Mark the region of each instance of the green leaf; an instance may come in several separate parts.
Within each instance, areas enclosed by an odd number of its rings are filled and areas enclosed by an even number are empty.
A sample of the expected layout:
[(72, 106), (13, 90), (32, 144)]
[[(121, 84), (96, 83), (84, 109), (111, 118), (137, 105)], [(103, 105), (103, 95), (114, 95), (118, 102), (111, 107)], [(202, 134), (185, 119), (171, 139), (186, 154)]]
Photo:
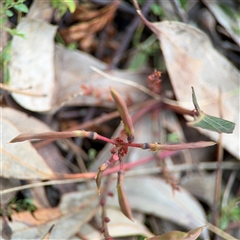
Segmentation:
[(7, 21), (7, 17), (4, 17), (0, 19), (0, 25), (2, 25)]
[(75, 4), (74, 0), (65, 0), (64, 2), (67, 6), (69, 10), (71, 13), (75, 12), (76, 8), (76, 4)]
[(134, 56), (129, 65), (129, 69), (134, 70), (136, 70), (142, 68), (146, 63), (148, 59), (148, 55), (144, 50), (143, 52), (139, 52)]
[(25, 34), (21, 32), (16, 29), (5, 28), (7, 29), (4, 29), (11, 34), (13, 36), (18, 36), (24, 38), (25, 38)]
[(29, 11), (27, 6), (24, 4), (21, 4), (13, 6), (15, 9), (19, 11), (19, 12), (28, 13), (28, 11)]
[(7, 84), (10, 82), (10, 73), (9, 68), (7, 65), (4, 69), (4, 83)]
[(74, 43), (71, 43), (68, 45), (67, 46), (68, 49), (71, 50), (76, 50), (78, 47), (78, 43), (76, 42), (72, 42)]
[(8, 9), (7, 11), (6, 9), (6, 14), (8, 17), (12, 17), (13, 16), (13, 12), (12, 11)]
[(164, 12), (162, 8), (159, 4), (154, 3), (151, 5), (151, 9), (154, 14), (158, 16), (164, 15)]
[(221, 118), (216, 117), (206, 114), (202, 111), (201, 110), (197, 102), (196, 96), (194, 90), (192, 86), (192, 93), (193, 103), (195, 107), (195, 109), (198, 115), (193, 122), (188, 123), (188, 125), (195, 127), (199, 127), (205, 129), (213, 131), (220, 133), (232, 133), (235, 127), (235, 123), (225, 120)]

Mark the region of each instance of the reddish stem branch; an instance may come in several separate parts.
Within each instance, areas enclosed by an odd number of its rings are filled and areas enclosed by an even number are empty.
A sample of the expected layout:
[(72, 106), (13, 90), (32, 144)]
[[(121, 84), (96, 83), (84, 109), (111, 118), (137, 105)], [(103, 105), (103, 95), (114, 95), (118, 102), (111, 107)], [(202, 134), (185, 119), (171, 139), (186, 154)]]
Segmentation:
[[(98, 172), (89, 172), (87, 173), (68, 174), (59, 174), (57, 177), (57, 179), (72, 179), (83, 178), (92, 179), (96, 177), (97, 173)], [(141, 165), (152, 161), (155, 160), (155, 156), (150, 156), (131, 163), (127, 163), (123, 164), (123, 170), (128, 170)], [(166, 157), (175, 155), (178, 152), (176, 151), (164, 151), (158, 154), (159, 158), (163, 159)], [(115, 166), (115, 167), (110, 168), (105, 171), (104, 170), (103, 176), (109, 175), (115, 173), (119, 171), (119, 166)]]

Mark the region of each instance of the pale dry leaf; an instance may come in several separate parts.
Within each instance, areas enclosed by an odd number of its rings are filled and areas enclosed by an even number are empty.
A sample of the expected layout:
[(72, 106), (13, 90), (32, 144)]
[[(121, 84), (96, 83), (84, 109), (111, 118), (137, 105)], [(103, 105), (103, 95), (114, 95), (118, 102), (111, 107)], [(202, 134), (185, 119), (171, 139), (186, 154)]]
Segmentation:
[[(55, 61), (57, 86), (56, 87), (57, 94), (55, 97), (55, 101), (54, 106), (60, 106), (61, 104), (74, 105), (88, 105), (95, 106), (116, 107), (110, 97), (110, 88), (116, 88), (126, 101), (130, 97), (132, 104), (146, 99), (146, 95), (135, 88), (126, 84), (112, 81), (91, 70), (90, 67), (94, 66), (95, 68), (103, 70), (108, 68), (106, 64), (88, 54), (80, 51), (72, 51), (57, 45), (55, 48)], [(125, 70), (113, 70), (108, 73), (114, 77), (129, 79), (138, 84), (142, 85), (146, 85), (146, 77), (141, 74), (132, 72)], [(72, 100), (67, 101), (72, 95), (80, 95)]]
[[(146, 214), (149, 214), (172, 221), (188, 229), (192, 229), (205, 224), (206, 215), (204, 211), (201, 206), (195, 198), (190, 195), (187, 191), (180, 187), (180, 191), (175, 191), (173, 196), (172, 188), (163, 180), (159, 178), (144, 176), (140, 177), (130, 177), (124, 179), (124, 188), (132, 209)], [(109, 206), (113, 206), (118, 207), (117, 196), (115, 188), (115, 184), (112, 185), (112, 190), (115, 194), (113, 199), (109, 202)], [(202, 236), (206, 239), (208, 239), (208, 231), (204, 230)]]
[(34, 0), (31, 6), (27, 15), (28, 18), (31, 19), (39, 19), (44, 20), (48, 22), (50, 22), (51, 21), (54, 10), (51, 4), (51, 1), (49, 0), (41, 1), (43, 0)]
[[(214, 1), (203, 0), (204, 3), (213, 14), (217, 20), (225, 29), (236, 43), (240, 46), (240, 18), (238, 14), (237, 16), (237, 11), (235, 17), (232, 13), (231, 16), (227, 15), (221, 7), (220, 2)], [(228, 7), (226, 4), (225, 7)], [(235, 11), (235, 9), (231, 10), (234, 11)]]
[(20, 133), (16, 126), (9, 121), (3, 118), (2, 121), (2, 127), (4, 130), (2, 134), (2, 145), (0, 149), (2, 156), (2, 167), (1, 176), (6, 178), (29, 179), (52, 179), (56, 176), (51, 169), (47, 165), (42, 158), (32, 146), (29, 142), (20, 143), (16, 144), (11, 144), (9, 143), (11, 139), (20, 134)]
[[(26, 219), (18, 218), (8, 223), (13, 230), (12, 239), (39, 239), (43, 237), (54, 223), (54, 227), (51, 233), (51, 239), (70, 239), (96, 214), (98, 207), (98, 196), (96, 191), (84, 191), (82, 192), (77, 192), (64, 195), (60, 204), (59, 208), (55, 208), (55, 210), (50, 210), (44, 213), (48, 209), (42, 210), (40, 209), (38, 213), (39, 218), (35, 221), (28, 216), (28, 218), (31, 224), (27, 223)], [(51, 215), (51, 211), (53, 211), (52, 217)]]
[[(148, 27), (155, 33), (159, 40), (163, 53), (168, 71), (177, 98), (182, 107), (193, 109), (193, 105), (191, 101), (191, 86), (194, 87), (201, 109), (206, 113), (214, 116), (219, 117), (219, 106), (218, 102), (219, 88), (222, 92), (222, 106), (223, 118), (234, 122), (237, 124), (233, 134), (224, 134), (223, 139), (223, 147), (240, 160), (239, 141), (239, 94), (239, 84), (240, 74), (236, 67), (222, 55), (214, 49), (209, 39), (203, 32), (196, 28), (183, 23), (171, 21), (164, 21), (155, 23), (145, 22)], [(198, 130), (215, 141), (218, 141), (218, 133), (205, 130), (199, 128)]]
[[(3, 117), (9, 121), (18, 128), (19, 132), (24, 133), (24, 132), (35, 133), (47, 132), (52, 131), (46, 124), (39, 120), (24, 113), (11, 108), (2, 108)], [(37, 151), (47, 164), (54, 172), (61, 173), (69, 173), (69, 169), (67, 167), (64, 163), (63, 158), (57, 148), (53, 143), (48, 145), (37, 149)], [(41, 206), (48, 207), (49, 205), (48, 200), (47, 200), (44, 188), (38, 188), (34, 188), (30, 190), (32, 195), (34, 199), (34, 203), (38, 206), (43, 205)], [(55, 187), (62, 193), (68, 192), (73, 190), (73, 184), (65, 184), (63, 185), (56, 185)], [(32, 183), (38, 180), (31, 180)], [(41, 198), (38, 197), (41, 195)]]
[(52, 93), (54, 90), (55, 83), (54, 64), (54, 46), (53, 42), (57, 27), (49, 24), (42, 20), (39, 20), (23, 18), (17, 27), (17, 30), (21, 32), (25, 35), (25, 39), (18, 36), (13, 36), (11, 51), (11, 59), (9, 68), (11, 77), (9, 85), (10, 87), (31, 92), (36, 92), (47, 95), (44, 97), (31, 97), (15, 93), (12, 94), (13, 98), (19, 103), (26, 108), (33, 111), (45, 111), (49, 109), (52, 103)]
[(17, 212), (11, 215), (11, 218), (13, 222), (20, 222), (25, 224), (29, 226), (38, 226), (46, 223), (54, 219), (59, 218), (62, 214), (59, 208), (40, 208), (42, 209), (38, 209), (32, 213), (27, 211), (21, 212)]
[[(10, 178), (8, 179), (0, 177), (0, 191), (2, 191), (2, 190), (10, 188), (19, 186), (20, 185), (20, 181), (18, 179), (14, 179)], [(3, 205), (8, 203), (16, 194), (16, 192), (11, 192), (13, 193), (9, 193), (2, 195), (1, 196), (1, 202)]]
[(216, 173), (208, 174), (204, 172), (200, 173), (192, 173), (188, 175), (183, 177), (181, 180), (181, 186), (182, 186), (186, 189), (194, 196), (200, 200), (206, 203), (210, 206), (212, 206), (214, 202), (214, 195), (216, 180)]
[[(83, 236), (85, 236), (87, 240), (88, 239), (97, 239), (95, 240), (101, 239), (101, 235), (100, 231), (97, 230), (89, 224), (85, 224), (81, 229), (79, 233)], [(70, 239), (68, 240), (79, 240), (79, 237), (74, 237)]]
[(122, 237), (132, 236), (137, 235), (141, 235), (147, 237), (153, 237), (154, 235), (148, 230), (144, 224), (136, 221), (134, 222), (131, 221), (124, 216), (120, 210), (108, 207), (107, 210), (107, 215), (111, 221), (108, 223), (108, 227), (110, 235), (111, 236), (115, 238)]
[(1, 109), (3, 118), (9, 121), (18, 128), (18, 130), (22, 133), (37, 133), (53, 131), (46, 124), (36, 118), (29, 115), (25, 113), (12, 108), (6, 107), (2, 108)]
[[(41, 93), (47, 95), (43, 97), (34, 97), (13, 93), (13, 98), (23, 107), (30, 110), (39, 112), (54, 111), (64, 105), (80, 105), (115, 106), (110, 99), (109, 87), (113, 87), (119, 91), (125, 99), (130, 98), (132, 102), (136, 102), (143, 101), (147, 96), (135, 88), (126, 84), (110, 81), (91, 70), (90, 65), (102, 70), (107, 70), (107, 65), (90, 55), (80, 51), (76, 51), (66, 49), (61, 46), (54, 46), (54, 36), (56, 32), (56, 27), (40, 20), (28, 19), (24, 18), (19, 24), (17, 29), (25, 34), (25, 39), (14, 36), (12, 46), (12, 56), (10, 66), (11, 79), (9, 86), (14, 89), (20, 89), (25, 91)], [(142, 74), (134, 73), (122, 70), (113, 70), (109, 73), (113, 76), (130, 79), (139, 84), (145, 85), (146, 81), (146, 77)]]
[[(45, 224), (35, 227), (25, 227), (21, 229), (19, 229), (13, 232), (12, 239), (38, 239), (44, 236), (44, 235), (49, 229), (53, 224), (55, 224), (54, 228), (51, 234), (51, 238), (54, 239), (66, 239), (70, 238), (87, 222), (95, 215), (97, 210), (96, 207), (90, 206), (83, 209), (79, 212), (79, 211), (73, 213), (67, 214), (58, 219), (56, 219)], [(13, 230), (14, 223), (10, 224)]]

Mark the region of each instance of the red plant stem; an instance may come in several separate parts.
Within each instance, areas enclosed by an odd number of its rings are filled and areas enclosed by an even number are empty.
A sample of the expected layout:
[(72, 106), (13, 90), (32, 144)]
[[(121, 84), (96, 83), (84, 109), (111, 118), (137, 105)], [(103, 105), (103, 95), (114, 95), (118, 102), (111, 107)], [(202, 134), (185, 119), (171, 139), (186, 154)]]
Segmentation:
[(101, 135), (97, 134), (97, 138), (96, 139), (109, 143), (113, 144), (114, 145), (120, 144), (118, 143), (114, 140), (108, 138)]
[(102, 220), (102, 227), (104, 231), (103, 234), (105, 238), (106, 239), (110, 238), (110, 237), (107, 224), (106, 219), (108, 217), (106, 212), (106, 208), (107, 196), (111, 182), (111, 175), (108, 175), (105, 182), (105, 185), (103, 193), (101, 195), (100, 201), (100, 205), (102, 208), (102, 212), (101, 216)]
[[(154, 156), (147, 157), (139, 160), (135, 162), (132, 162), (123, 164), (123, 170), (128, 170), (133, 168), (144, 164), (152, 161), (155, 160), (155, 156), (153, 155)], [(167, 157), (175, 155), (177, 152), (178, 151), (172, 152), (174, 151), (163, 151), (157, 156), (161, 159), (163, 159)], [(119, 166), (116, 166), (106, 170), (103, 174), (103, 176), (110, 174), (115, 173), (119, 171)]]
[(123, 146), (127, 146), (139, 148), (142, 148), (142, 144), (140, 143), (134, 143), (122, 142), (118, 142), (113, 139), (110, 139), (99, 134), (97, 134), (97, 138), (96, 139), (109, 143), (113, 144), (114, 145)]
[(119, 160), (119, 166), (120, 164), (119, 170), (123, 170), (123, 163), (122, 158), (120, 154), (118, 154)]
[[(75, 179), (79, 178), (79, 179), (83, 178), (92, 179), (96, 177), (97, 173), (95, 172), (89, 172), (87, 173), (68, 174), (59, 174), (57, 177), (57, 179)], [(128, 170), (138, 166), (152, 161), (155, 160), (155, 156), (151, 156), (138, 160), (139, 161), (123, 164), (123, 170)], [(178, 151), (163, 151), (158, 155), (159, 157), (159, 158), (163, 159), (166, 157), (175, 155)], [(110, 168), (105, 171), (104, 170), (103, 176), (104, 176), (115, 173), (119, 171), (119, 166), (115, 166), (115, 167)]]

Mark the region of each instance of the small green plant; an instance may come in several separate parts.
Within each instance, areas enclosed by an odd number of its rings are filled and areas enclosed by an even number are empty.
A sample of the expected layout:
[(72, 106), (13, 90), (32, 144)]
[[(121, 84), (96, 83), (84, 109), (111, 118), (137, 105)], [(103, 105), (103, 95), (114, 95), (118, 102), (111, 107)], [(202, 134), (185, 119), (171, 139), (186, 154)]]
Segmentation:
[[(32, 199), (28, 198), (20, 199), (16, 199), (16, 197), (14, 197), (7, 205), (7, 215), (9, 215), (10, 216), (12, 211), (17, 212), (21, 212), (25, 211), (32, 212), (36, 210), (37, 208), (34, 204)], [(0, 212), (1, 215), (3, 213), (1, 212)], [(1, 209), (0, 209), (1, 211), (3, 210)]]
[(3, 71), (3, 77), (4, 83), (8, 83), (10, 79), (10, 75), (8, 65), (10, 61), (11, 57), (11, 41), (10, 41), (0, 54), (0, 66)]
[(73, 42), (69, 44), (66, 44), (62, 37), (59, 33), (56, 33), (55, 39), (57, 43), (61, 44), (62, 45), (70, 50), (76, 50), (78, 48), (78, 44), (77, 42)]
[(236, 198), (231, 200), (227, 206), (222, 209), (220, 220), (220, 228), (224, 230), (227, 228), (230, 222), (235, 222), (240, 221), (240, 197)]
[[(16, 29), (17, 28), (11, 28), (4, 26), (8, 19), (14, 15), (14, 11), (19, 15), (28, 13), (28, 7), (24, 4), (25, 0), (16, 0), (18, 1), (10, 0), (5, 0), (5, 2), (4, 0), (0, 9), (0, 25), (4, 31), (8, 32), (11, 36), (16, 36), (23, 37), (24, 39), (24, 34)], [(10, 80), (10, 76), (9, 69), (8, 65), (11, 59), (11, 41), (9, 41), (6, 47), (1, 51), (0, 56), (0, 66), (3, 71), (3, 77), (4, 83), (8, 83)]]
[(60, 17), (62, 17), (67, 11), (68, 10), (72, 13), (74, 12), (76, 8), (76, 4), (75, 4), (74, 0), (51, 0), (52, 7), (58, 10), (59, 16)]
[(25, 14), (29, 12), (28, 7), (24, 4), (25, 0), (16, 0), (18, 1), (10, 0), (6, 0), (4, 1), (3, 2), (2, 7), (0, 10), (0, 25), (2, 25), (3, 29), (13, 36), (17, 36), (24, 37), (24, 34), (15, 29), (16, 28), (12, 29), (7, 27), (4, 27), (3, 25), (7, 20), (8, 18), (13, 16), (14, 14), (13, 10), (14, 10), (18, 13), (16, 14), (20, 14), (24, 13)]

